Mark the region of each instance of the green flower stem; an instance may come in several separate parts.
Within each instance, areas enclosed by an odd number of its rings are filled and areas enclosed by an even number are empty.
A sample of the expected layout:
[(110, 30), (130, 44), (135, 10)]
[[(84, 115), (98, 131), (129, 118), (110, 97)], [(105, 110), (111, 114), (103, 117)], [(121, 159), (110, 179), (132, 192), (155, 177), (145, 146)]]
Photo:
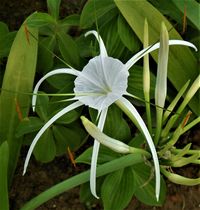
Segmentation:
[(162, 128), (163, 114), (163, 110), (165, 103), (167, 92), (167, 72), (168, 64), (169, 44), (169, 37), (167, 29), (164, 23), (163, 21), (161, 27), (160, 41), (160, 45), (158, 59), (157, 75), (156, 79), (155, 94), (155, 105), (160, 107), (156, 107), (156, 127), (155, 140), (154, 138), (155, 145), (157, 145), (160, 139)]
[(190, 123), (184, 127), (181, 133), (182, 134), (189, 130), (194, 126), (199, 123), (200, 123), (200, 116), (198, 117)]
[(158, 107), (156, 107), (156, 132), (154, 141), (155, 145), (157, 145), (159, 141), (162, 129), (162, 125), (163, 113), (163, 109)]
[(198, 160), (199, 156), (200, 158), (199, 154), (195, 154), (191, 155), (192, 156), (185, 158), (187, 157), (183, 157), (176, 161), (172, 161), (171, 164), (172, 167), (182, 167), (191, 163), (194, 161)]
[(162, 137), (166, 137), (168, 134), (170, 130), (173, 126), (174, 124), (177, 120), (180, 115), (186, 106), (190, 101), (195, 94), (198, 90), (200, 87), (200, 74), (193, 83), (186, 95), (183, 101), (177, 111), (178, 114), (173, 115), (168, 122), (163, 130), (161, 135)]
[(200, 165), (200, 160), (194, 160), (192, 161), (191, 162), (191, 163)]
[[(146, 111), (147, 119), (147, 123), (148, 129), (151, 135), (152, 133), (152, 125), (151, 116), (150, 103), (150, 78), (149, 61), (149, 54), (147, 54), (144, 56), (143, 75), (143, 86), (145, 102)], [(148, 41), (149, 40), (148, 33), (148, 23), (146, 19), (145, 18), (144, 31), (144, 48), (147, 48), (149, 44)]]
[[(24, 205), (21, 209), (22, 210), (33, 210), (35, 209), (47, 201), (60, 194), (89, 181), (90, 174), (90, 170), (88, 170), (70, 178), (52, 187), (35, 197)], [(143, 162), (143, 159), (141, 155), (136, 155), (130, 154), (119, 158), (101, 165), (97, 168), (97, 177), (99, 177), (129, 166)]]
[(169, 142), (165, 145), (163, 149), (159, 151), (159, 155), (162, 157), (164, 155), (166, 151), (170, 149), (177, 141), (179, 138), (181, 134), (182, 129), (181, 126), (181, 124), (175, 131), (172, 137)]
[(174, 109), (176, 105), (185, 92), (188, 86), (189, 86), (190, 80), (187, 81), (187, 82), (181, 89), (173, 100), (167, 108), (165, 112), (164, 111), (163, 120), (163, 124), (165, 123), (168, 118), (168, 117), (170, 114)]
[(162, 167), (161, 168), (161, 172), (172, 182), (176, 184), (179, 184), (188, 186), (192, 186), (200, 184), (200, 178), (193, 179), (184, 177), (185, 176), (179, 176), (181, 175), (171, 173), (167, 171), (167, 170)]
[[(200, 150), (188, 150), (186, 154), (190, 155), (195, 154), (200, 154)], [(180, 151), (181, 153), (183, 149), (172, 149), (172, 152), (176, 154), (180, 153)]]
[(161, 156), (165, 154), (165, 152), (169, 149), (174, 145), (175, 145), (175, 144), (181, 135), (191, 128), (195, 125), (200, 122), (200, 117), (197, 118), (189, 124), (187, 126), (183, 127), (185, 119), (185, 117), (183, 120), (175, 131), (171, 139), (170, 140), (159, 153)]

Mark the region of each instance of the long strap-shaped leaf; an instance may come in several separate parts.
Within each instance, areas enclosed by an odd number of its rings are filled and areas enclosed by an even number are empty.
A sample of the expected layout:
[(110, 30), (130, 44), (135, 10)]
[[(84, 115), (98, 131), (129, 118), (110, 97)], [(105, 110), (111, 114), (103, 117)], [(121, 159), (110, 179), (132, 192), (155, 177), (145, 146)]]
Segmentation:
[[(115, 2), (120, 11), (130, 26), (143, 43), (143, 27), (146, 17), (149, 25), (149, 43), (154, 43), (159, 40), (160, 32), (160, 26), (161, 22), (164, 22), (169, 32), (170, 38), (171, 39), (183, 40), (179, 34), (162, 14), (146, 0), (140, 1), (129, 1), (115, 0)], [(198, 73), (197, 61), (189, 49), (181, 46), (170, 47), (169, 61), (168, 68), (168, 78), (178, 91), (189, 79), (194, 80)], [(197, 97), (194, 97), (190, 104), (193, 111), (198, 115), (199, 110), (198, 107), (198, 101)], [(156, 62), (158, 57), (156, 52), (151, 54)]]
[[(36, 29), (29, 28), (25, 25), (22, 25), (18, 32), (11, 48), (7, 63), (2, 86), (2, 90), (0, 98), (0, 131), (1, 137), (0, 142), (7, 140), (9, 146), (10, 152), (8, 174), (10, 180), (12, 176), (16, 165), (17, 159), (21, 145), (22, 139), (16, 138), (15, 133), (16, 128), (19, 124), (20, 118), (26, 117), (29, 109), (30, 99), (28, 95), (20, 94), (20, 92), (31, 92), (35, 73), (37, 57), (37, 49), (38, 45), (34, 38), (29, 34), (29, 32), (37, 38), (38, 34)], [(11, 90), (9, 92), (4, 90)]]
[(5, 210), (9, 210), (9, 204), (8, 193), (7, 172), (8, 168), (9, 150), (7, 140), (0, 145), (0, 209)]

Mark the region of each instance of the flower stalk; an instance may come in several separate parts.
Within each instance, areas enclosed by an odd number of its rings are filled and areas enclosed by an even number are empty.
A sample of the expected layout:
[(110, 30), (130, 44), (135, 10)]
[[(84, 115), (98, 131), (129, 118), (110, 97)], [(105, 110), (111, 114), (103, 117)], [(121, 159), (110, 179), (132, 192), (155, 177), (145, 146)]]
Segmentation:
[[(149, 60), (149, 54), (147, 54), (144, 56), (143, 65), (143, 88), (145, 103), (146, 110), (147, 122), (147, 126), (150, 133), (151, 135), (152, 133), (152, 123), (151, 118), (150, 101), (150, 77)], [(143, 44), (144, 48), (147, 48), (149, 44), (148, 27), (148, 23), (146, 19), (145, 18), (144, 29), (144, 40)]]
[(189, 178), (187, 178), (183, 176), (176, 174), (171, 173), (167, 171), (167, 170), (162, 167), (161, 166), (161, 170), (162, 174), (163, 174), (172, 182), (176, 184), (179, 184), (188, 186), (192, 186), (200, 184), (200, 178), (193, 179)]
[(168, 134), (171, 128), (173, 127), (179, 116), (182, 112), (186, 106), (190, 101), (197, 91), (199, 90), (200, 86), (200, 74), (199, 74), (188, 91), (183, 101), (179, 107), (177, 111), (177, 114), (174, 114), (170, 119), (163, 130), (161, 135), (162, 137), (166, 137)]
[(169, 37), (167, 29), (164, 23), (162, 23), (161, 30), (160, 40), (160, 44), (158, 60), (158, 65), (156, 81), (155, 94), (155, 103), (157, 107), (156, 108), (156, 130), (155, 137), (154, 141), (156, 145), (158, 144), (160, 137), (162, 128), (163, 114), (163, 108), (164, 108), (167, 91), (167, 73), (168, 63), (169, 43)]

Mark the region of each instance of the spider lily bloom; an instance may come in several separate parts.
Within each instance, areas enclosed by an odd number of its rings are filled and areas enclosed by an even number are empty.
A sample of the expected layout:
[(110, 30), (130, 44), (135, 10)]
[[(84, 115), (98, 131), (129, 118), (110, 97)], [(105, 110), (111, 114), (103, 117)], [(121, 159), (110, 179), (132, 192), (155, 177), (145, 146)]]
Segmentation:
[[(85, 36), (92, 34), (95, 36), (99, 43), (100, 51), (100, 55), (91, 59), (81, 72), (71, 68), (58, 69), (48, 73), (37, 82), (32, 100), (33, 111), (35, 106), (37, 97), (37, 93), (40, 85), (44, 80), (53, 75), (60, 74), (70, 74), (76, 76), (74, 83), (74, 92), (75, 96), (71, 100), (75, 102), (66, 107), (53, 116), (40, 130), (35, 137), (29, 149), (24, 166), (24, 173), (25, 173), (31, 155), (36, 143), (44, 132), (59, 118), (63, 115), (83, 105), (88, 106), (97, 110), (99, 119), (97, 127), (102, 131), (105, 123), (108, 107), (114, 103), (116, 103), (128, 116), (136, 125), (145, 137), (151, 151), (153, 160), (154, 161), (156, 182), (156, 197), (159, 198), (160, 188), (160, 172), (159, 163), (155, 147), (152, 139), (145, 124), (137, 111), (134, 107), (123, 95), (132, 95), (126, 92), (128, 85), (128, 78), (129, 74), (128, 70), (141, 58), (145, 55), (159, 48), (160, 44), (158, 43), (145, 49), (134, 55), (125, 65), (119, 60), (108, 56), (106, 49), (102, 40), (98, 33), (95, 31), (88, 31)], [(98, 154), (100, 143), (95, 140), (94, 143), (91, 163), (90, 180), (90, 186), (91, 192), (97, 199), (96, 190), (96, 170)], [(175, 40), (170, 40), (169, 45), (184, 45), (192, 47), (196, 49), (194, 45), (188, 42)]]

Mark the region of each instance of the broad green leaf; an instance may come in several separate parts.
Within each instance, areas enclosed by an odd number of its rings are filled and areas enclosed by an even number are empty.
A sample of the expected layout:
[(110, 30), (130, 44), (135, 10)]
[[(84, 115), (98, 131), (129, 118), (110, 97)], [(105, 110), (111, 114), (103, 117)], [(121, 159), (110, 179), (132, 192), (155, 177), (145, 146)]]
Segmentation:
[(56, 42), (55, 36), (48, 36), (50, 37), (46, 37), (39, 41), (38, 57), (38, 61), (37, 66), (40, 71), (44, 73), (48, 72), (48, 71), (52, 70), (53, 66), (54, 55), (53, 54)]
[[(47, 79), (48, 83), (49, 83), (55, 88), (59, 90), (60, 93), (62, 88), (63, 90), (66, 86), (70, 86), (70, 88), (72, 84), (74, 88), (74, 82), (73, 84), (75, 77), (73, 75), (63, 74), (58, 75), (60, 74), (57, 75), (53, 75), (55, 76), (50, 77)], [(67, 89), (64, 90), (66, 91), (62, 93), (66, 93)], [(71, 88), (70, 89), (71, 91)]]
[(77, 162), (75, 163), (84, 163), (90, 165), (91, 161), (92, 153), (92, 149), (94, 148), (90, 147), (89, 148), (85, 150), (82, 154), (77, 157), (75, 161)]
[(97, 17), (97, 19), (103, 16), (107, 13), (112, 9), (116, 7), (113, 1), (114, 0), (100, 0), (102, 1), (90, 0), (92, 1), (87, 1), (87, 2), (83, 9), (81, 14), (80, 25), (82, 28), (86, 28), (92, 26), (93, 22), (94, 24), (96, 20)]
[(5, 23), (0, 21), (0, 37), (5, 36), (9, 31), (8, 27)]
[[(27, 95), (21, 94), (21, 92), (32, 92), (32, 89), (36, 66), (37, 56), (37, 43), (31, 35), (28, 40), (26, 32), (23, 24), (17, 33), (17, 34), (11, 48), (7, 63), (3, 81), (1, 94), (0, 99), (0, 130), (1, 142), (7, 139), (9, 146), (10, 153), (9, 162), (9, 183), (13, 174), (16, 164), (22, 141), (22, 138), (15, 138), (16, 127), (17, 127), (20, 121), (19, 116), (18, 117), (20, 111), (23, 118), (27, 116), (29, 109), (30, 101), (30, 97)], [(37, 30), (27, 27), (31, 34), (33, 34), (36, 39), (38, 35)], [(16, 107), (21, 110), (16, 111)], [(11, 91), (5, 91), (9, 89)]]
[[(144, 21), (146, 17), (149, 25), (149, 43), (152, 44), (158, 42), (160, 33), (160, 26), (161, 22), (164, 22), (169, 32), (170, 29), (170, 39), (175, 39), (182, 40), (181, 36), (178, 33), (164, 16), (154, 7), (150, 3), (145, 0), (141, 1), (125, 1), (115, 0), (115, 2), (120, 11), (132, 29), (136, 34), (141, 41), (143, 41), (143, 33)], [(174, 46), (170, 48), (169, 60), (168, 69), (168, 77), (176, 89), (179, 90), (189, 79), (194, 80), (198, 73), (197, 62), (190, 49), (186, 47), (180, 46)], [(198, 114), (198, 104), (197, 97), (194, 97), (190, 105), (190, 106), (195, 113)], [(150, 53), (157, 63), (157, 52)]]
[[(80, 187), (80, 191), (79, 196), (80, 194), (80, 201), (83, 203), (87, 203), (88, 205), (88, 202), (90, 206), (90, 203), (92, 207), (93, 202), (94, 204), (96, 200), (97, 201), (95, 197), (91, 194), (90, 187), (90, 183), (88, 182), (83, 184)], [(105, 177), (101, 177), (96, 180), (97, 195), (100, 195), (100, 191), (104, 178)]]
[(23, 136), (23, 135), (37, 131), (44, 125), (44, 121), (43, 123), (39, 118), (35, 117), (27, 117), (23, 119), (20, 123), (16, 130), (16, 135), (14, 135), (18, 138)]
[(56, 122), (58, 124), (69, 124), (73, 122), (79, 118), (80, 116), (80, 112), (76, 109), (77, 110), (73, 110), (59, 118)]
[(141, 148), (144, 143), (145, 145), (145, 140), (146, 142), (145, 138), (142, 133), (137, 133), (139, 134), (135, 134), (137, 135), (130, 141), (128, 145), (134, 147)]
[(59, 126), (55, 125), (57, 126), (53, 126), (53, 134), (55, 138), (56, 150), (57, 155), (60, 155), (66, 153), (68, 146), (72, 152), (76, 150), (80, 147), (84, 140), (86, 136), (86, 134), (84, 130), (80, 127), (69, 127)]
[(51, 24), (49, 25), (54, 24), (56, 24), (56, 22), (53, 17), (46, 13), (36, 12), (34, 13), (27, 18), (26, 23), (28, 26), (33, 27), (40, 27), (45, 26)]
[(51, 129), (47, 129), (43, 135), (41, 137), (37, 143), (35, 147), (33, 152), (36, 159), (37, 160), (43, 162), (47, 162), (51, 161), (55, 158), (56, 154), (56, 147)]
[(9, 55), (10, 49), (12, 45), (14, 39), (16, 35), (16, 32), (10, 32), (2, 36), (0, 34), (0, 58), (3, 57), (7, 57)]
[(161, 175), (161, 188), (159, 201), (157, 202), (155, 194), (155, 180), (154, 175), (153, 177), (154, 171), (150, 167), (143, 163), (141, 163), (132, 166), (134, 176), (135, 186), (135, 190), (134, 194), (137, 198), (139, 200), (147, 205), (157, 206), (161, 206), (164, 202), (166, 195), (166, 185), (164, 180)]
[(181, 16), (180, 11), (173, 3), (172, 0), (167, 0), (169, 1), (163, 0), (149, 0), (153, 6), (159, 10), (162, 14), (167, 16), (168, 17), (172, 18), (174, 20), (178, 23), (181, 24), (183, 21), (183, 16)]
[(79, 66), (80, 60), (77, 46), (75, 41), (67, 34), (64, 34), (66, 33), (60, 31), (60, 32), (57, 33), (57, 36), (59, 48), (62, 56), (66, 62), (68, 64), (75, 68), (78, 68)]
[(118, 33), (118, 25), (116, 19), (117, 18), (113, 18), (113, 19), (103, 26), (100, 30), (100, 34), (102, 38), (104, 41), (108, 55), (112, 57), (117, 58), (125, 57), (128, 52), (129, 52), (126, 48), (122, 42)]
[(70, 15), (59, 21), (59, 23), (62, 27), (73, 26), (79, 26), (80, 22), (80, 15), (76, 14), (72, 14), (74, 15)]
[[(130, 128), (128, 124), (123, 117), (123, 112), (115, 105), (111, 105), (113, 106), (109, 107), (108, 113), (106, 117), (106, 120), (103, 131), (108, 135), (112, 137), (113, 138), (124, 141), (126, 142), (126, 141), (130, 140), (131, 137)], [(92, 120), (92, 122), (96, 124), (97, 111), (94, 109), (89, 109), (90, 116)]]
[(119, 14), (118, 19), (118, 33), (120, 37), (120, 38), (123, 43), (130, 51), (135, 53), (136, 52), (139, 50), (141, 45), (139, 40), (133, 31), (129, 26), (126, 21), (121, 14), (120, 16)]
[[(143, 71), (142, 67), (135, 65), (129, 70), (129, 72), (130, 74), (128, 78), (128, 92), (143, 99), (144, 98), (143, 87)], [(153, 98), (154, 98), (155, 83), (156, 79), (154, 74), (150, 72), (150, 97)]]
[(116, 6), (114, 7), (102, 16), (97, 19), (97, 25), (95, 22), (96, 26), (95, 24), (96, 31), (97, 30), (98, 26), (101, 32), (101, 28), (104, 27), (105, 27), (105, 25), (110, 23), (111, 25), (111, 21), (114, 20), (116, 21), (118, 17), (119, 13), (119, 11), (117, 7)]
[(172, 0), (172, 1), (180, 11), (184, 14), (184, 10), (186, 10), (186, 15), (189, 20), (196, 26), (199, 31), (200, 29), (199, 13), (200, 11), (200, 5), (197, 1), (193, 0), (188, 0), (182, 1)]
[(103, 130), (105, 133), (113, 138), (124, 141), (130, 140), (131, 136), (130, 128), (128, 124), (124, 119), (123, 117), (123, 113), (117, 106), (113, 105), (114, 106), (109, 107), (109, 109), (108, 113), (106, 117), (106, 121), (104, 126), (104, 130)]
[(59, 11), (61, 0), (47, 0), (47, 3), (48, 11), (52, 17), (56, 19), (56, 21), (59, 17)]
[(44, 95), (38, 95), (37, 98), (36, 108), (36, 112), (43, 121), (46, 122), (48, 119), (49, 112), (48, 111), (49, 102), (49, 98), (47, 94), (46, 96), (44, 92), (38, 92)]
[[(100, 148), (98, 158), (98, 164), (103, 164), (103, 163), (111, 161), (119, 157), (121, 155), (117, 153), (104, 146), (101, 145)], [(92, 151), (93, 148), (91, 147), (87, 149), (80, 155), (80, 156), (76, 158), (76, 162), (78, 163), (82, 163), (89, 164), (91, 163)]]
[(106, 177), (101, 188), (101, 196), (103, 201), (104, 209), (107, 210), (114, 210), (112, 209), (119, 210), (123, 210), (127, 206), (131, 199), (133, 195), (135, 188), (134, 180), (134, 176), (130, 167), (125, 168), (112, 173), (106, 176)]
[(0, 209), (5, 210), (9, 210), (9, 206), (8, 191), (8, 170), (9, 152), (9, 148), (8, 143), (9, 142), (5, 141), (0, 145), (0, 168), (1, 166), (0, 174)]

